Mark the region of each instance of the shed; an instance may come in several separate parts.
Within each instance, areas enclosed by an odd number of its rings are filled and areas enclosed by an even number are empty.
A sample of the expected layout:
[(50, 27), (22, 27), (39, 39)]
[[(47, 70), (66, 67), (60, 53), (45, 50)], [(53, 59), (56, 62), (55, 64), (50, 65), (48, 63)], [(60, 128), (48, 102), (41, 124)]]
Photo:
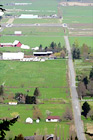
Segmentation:
[(26, 119), (26, 123), (28, 123), (32, 124), (33, 122), (32, 118), (29, 117)]
[(22, 33), (22, 31), (15, 31), (14, 34), (17, 35), (21, 35)]
[(49, 116), (46, 118), (46, 122), (59, 122), (60, 121), (60, 117), (58, 116)]

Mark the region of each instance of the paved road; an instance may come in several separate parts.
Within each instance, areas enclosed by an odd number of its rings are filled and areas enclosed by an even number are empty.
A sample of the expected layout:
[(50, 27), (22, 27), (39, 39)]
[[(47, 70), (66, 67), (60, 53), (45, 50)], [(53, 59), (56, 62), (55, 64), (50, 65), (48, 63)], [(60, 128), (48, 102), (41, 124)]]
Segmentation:
[(78, 139), (81, 140), (86, 140), (85, 136), (84, 131), (83, 123), (81, 119), (81, 111), (79, 102), (78, 97), (77, 90), (76, 92), (75, 79), (75, 75), (73, 63), (71, 52), (69, 41), (68, 36), (64, 36), (65, 41), (68, 52), (68, 65), (69, 69), (70, 83), (71, 92), (72, 98), (72, 102), (74, 117), (75, 125)]
[[(10, 27), (31, 27), (29, 26), (34, 27), (34, 26), (37, 27), (35, 26), (40, 27), (62, 27), (62, 24), (58, 23), (60, 24), (54, 23), (56, 24), (46, 23), (42, 23), (40, 24), (14, 24)], [(6, 27), (7, 24), (1, 24), (2, 27)]]

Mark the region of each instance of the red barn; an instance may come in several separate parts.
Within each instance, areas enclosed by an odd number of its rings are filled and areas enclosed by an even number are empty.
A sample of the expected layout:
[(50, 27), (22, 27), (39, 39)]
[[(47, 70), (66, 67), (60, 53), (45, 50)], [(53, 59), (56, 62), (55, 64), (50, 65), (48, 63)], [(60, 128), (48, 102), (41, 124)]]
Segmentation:
[(20, 41), (16, 40), (13, 42), (13, 46), (16, 47), (21, 47), (22, 43)]

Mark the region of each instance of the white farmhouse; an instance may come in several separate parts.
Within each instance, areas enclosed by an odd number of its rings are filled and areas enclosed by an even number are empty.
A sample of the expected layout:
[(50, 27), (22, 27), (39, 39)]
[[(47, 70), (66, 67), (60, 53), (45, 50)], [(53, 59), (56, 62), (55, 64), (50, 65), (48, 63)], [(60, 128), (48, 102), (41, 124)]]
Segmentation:
[(24, 53), (20, 52), (16, 53), (6, 52), (2, 54), (3, 61), (4, 60), (19, 60), (24, 58)]
[(59, 122), (60, 121), (60, 117), (58, 116), (49, 116), (46, 118), (46, 122)]

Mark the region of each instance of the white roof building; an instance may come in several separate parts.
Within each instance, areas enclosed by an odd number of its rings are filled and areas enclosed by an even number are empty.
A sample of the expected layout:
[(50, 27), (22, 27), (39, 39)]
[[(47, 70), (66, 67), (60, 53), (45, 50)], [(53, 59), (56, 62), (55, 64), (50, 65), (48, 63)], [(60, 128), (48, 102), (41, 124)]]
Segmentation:
[(14, 34), (21, 35), (22, 33), (22, 31), (15, 31)]
[(16, 40), (13, 42), (13, 46), (18, 44), (19, 42), (20, 41)]
[(21, 47), (23, 49), (29, 49), (31, 48), (27, 45), (22, 44)]
[(33, 122), (32, 118), (28, 117), (26, 120), (26, 123), (33, 123)]
[(38, 18), (38, 15), (34, 15), (30, 14), (29, 15), (25, 14), (20, 14), (22, 15), (18, 18), (22, 18), (31, 19)]
[(39, 47), (35, 47), (33, 48), (31, 49), (33, 50), (39, 50)]
[(2, 57), (4, 61), (5, 60), (19, 60), (24, 58), (24, 53), (20, 52), (16, 53), (7, 52), (3, 53)]

